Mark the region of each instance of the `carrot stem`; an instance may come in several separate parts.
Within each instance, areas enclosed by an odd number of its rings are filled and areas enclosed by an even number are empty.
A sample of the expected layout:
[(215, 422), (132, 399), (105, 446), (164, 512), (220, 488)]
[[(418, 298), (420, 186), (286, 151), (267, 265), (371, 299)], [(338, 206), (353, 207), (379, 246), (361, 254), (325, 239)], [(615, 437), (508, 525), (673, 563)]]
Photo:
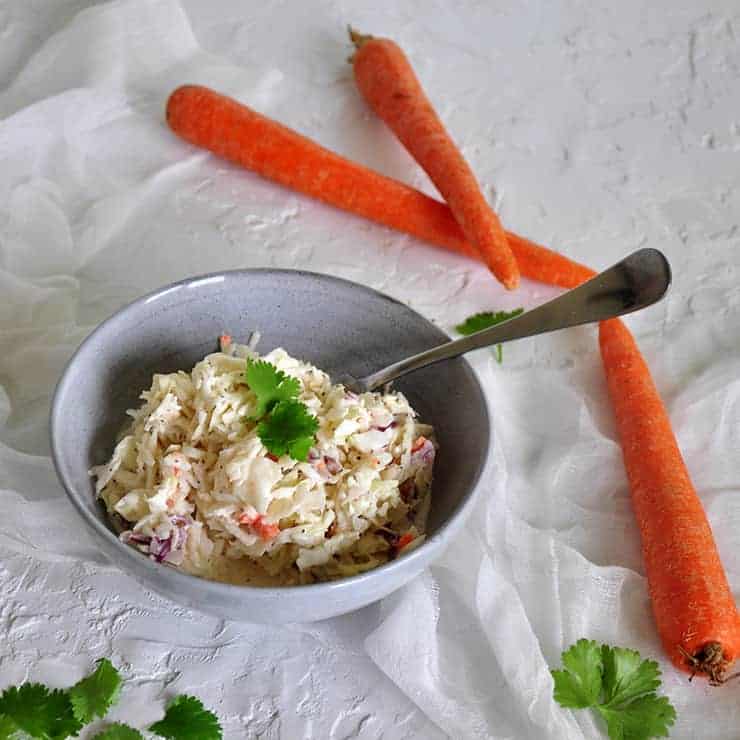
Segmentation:
[[(366, 43), (374, 38), (372, 35), (362, 34), (350, 26), (348, 26), (348, 33), (351, 41), (356, 50)], [(351, 64), (354, 60), (354, 54), (349, 59)]]

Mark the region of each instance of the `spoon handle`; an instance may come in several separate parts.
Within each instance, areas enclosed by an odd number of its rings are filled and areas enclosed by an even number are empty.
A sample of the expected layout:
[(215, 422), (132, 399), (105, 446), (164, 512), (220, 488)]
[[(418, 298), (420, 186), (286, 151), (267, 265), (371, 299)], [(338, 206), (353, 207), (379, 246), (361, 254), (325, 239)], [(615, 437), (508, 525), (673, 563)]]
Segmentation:
[(440, 361), (453, 358), (473, 350), (522, 338), (578, 325), (600, 321), (633, 312), (653, 304), (664, 296), (671, 282), (671, 271), (668, 261), (659, 250), (644, 247), (583, 284), (540, 306), (502, 323), (460, 339), (443, 344), (389, 366), (362, 379), (362, 383), (368, 390), (373, 390), (408, 373)]

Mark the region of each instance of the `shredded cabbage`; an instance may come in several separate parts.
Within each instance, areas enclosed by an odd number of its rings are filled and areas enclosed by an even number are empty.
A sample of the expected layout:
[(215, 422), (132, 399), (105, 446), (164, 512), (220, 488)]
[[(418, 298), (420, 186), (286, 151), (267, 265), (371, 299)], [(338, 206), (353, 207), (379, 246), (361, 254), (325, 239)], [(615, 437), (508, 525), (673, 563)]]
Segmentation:
[(237, 345), (227, 335), (221, 336), (221, 351), (208, 355), (189, 372), (154, 375), (151, 388), (141, 394), (142, 406), (128, 412), (133, 419), (106, 464), (92, 468), (97, 494), (115, 520), (123, 523), (121, 539), (156, 560), (206, 578), (235, 583), (262, 585), (306, 583), (347, 576), (374, 568), (422, 541), (436, 448), (432, 428), (420, 423), (405, 397), (400, 392), (354, 394), (331, 382), (327, 374), (277, 348), (261, 358), (301, 382), (300, 399), (320, 421), (316, 439), (306, 462), (270, 455), (258, 438), (254, 421), (256, 398), (244, 381), (245, 358), (257, 358), (254, 335), (249, 345)]

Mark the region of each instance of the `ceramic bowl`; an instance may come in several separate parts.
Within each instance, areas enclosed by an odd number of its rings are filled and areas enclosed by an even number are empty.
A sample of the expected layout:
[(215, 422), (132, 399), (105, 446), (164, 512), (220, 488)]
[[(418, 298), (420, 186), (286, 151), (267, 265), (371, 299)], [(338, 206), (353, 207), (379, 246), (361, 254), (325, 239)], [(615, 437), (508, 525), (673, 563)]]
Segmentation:
[(448, 542), (458, 534), (471, 507), (489, 454), (491, 429), (485, 398), (475, 374), (464, 359), (456, 359), (419, 371), (396, 383), (426, 423), (434, 425), (440, 447), (436, 461), (427, 539), (421, 546), (374, 570), (341, 580), (309, 585), (271, 588), (228, 585), (195, 577), (155, 562), (119, 541), (95, 495), (88, 469), (109, 459), (117, 435), (127, 421), (126, 410), (139, 405), (138, 394), (150, 385), (153, 373), (189, 369), (206, 354), (216, 350), (218, 336), (226, 331), (243, 343), (255, 328), (263, 335), (258, 348), (263, 354), (277, 346), (335, 375), (346, 371), (357, 377), (447, 340), (447, 335), (406, 305), (366, 287), (329, 276), (298, 271), (265, 269), (232, 271), (187, 279), (163, 288), (128, 305), (104, 322), (86, 339), (69, 362), (58, 385), (52, 404), (50, 431), (54, 463), (65, 490), (87, 526), (94, 531), (106, 556), (141, 583), (178, 603), (222, 617), (250, 622), (281, 623), (318, 620), (343, 614), (380, 599), (412, 579), (439, 556)]

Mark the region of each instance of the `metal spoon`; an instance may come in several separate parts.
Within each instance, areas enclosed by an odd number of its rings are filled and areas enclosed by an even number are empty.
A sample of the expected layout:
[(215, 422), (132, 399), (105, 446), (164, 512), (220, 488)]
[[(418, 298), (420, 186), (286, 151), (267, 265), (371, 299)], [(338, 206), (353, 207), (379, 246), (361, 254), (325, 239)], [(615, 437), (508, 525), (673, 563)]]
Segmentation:
[(578, 325), (600, 321), (633, 312), (654, 304), (664, 296), (671, 284), (671, 269), (666, 257), (657, 249), (643, 248), (576, 288), (515, 318), (458, 340), (448, 342), (396, 363), (362, 378), (357, 379), (347, 374), (337, 380), (352, 391), (358, 393), (372, 391), (404, 375), (437, 362), (453, 358), (473, 350)]

